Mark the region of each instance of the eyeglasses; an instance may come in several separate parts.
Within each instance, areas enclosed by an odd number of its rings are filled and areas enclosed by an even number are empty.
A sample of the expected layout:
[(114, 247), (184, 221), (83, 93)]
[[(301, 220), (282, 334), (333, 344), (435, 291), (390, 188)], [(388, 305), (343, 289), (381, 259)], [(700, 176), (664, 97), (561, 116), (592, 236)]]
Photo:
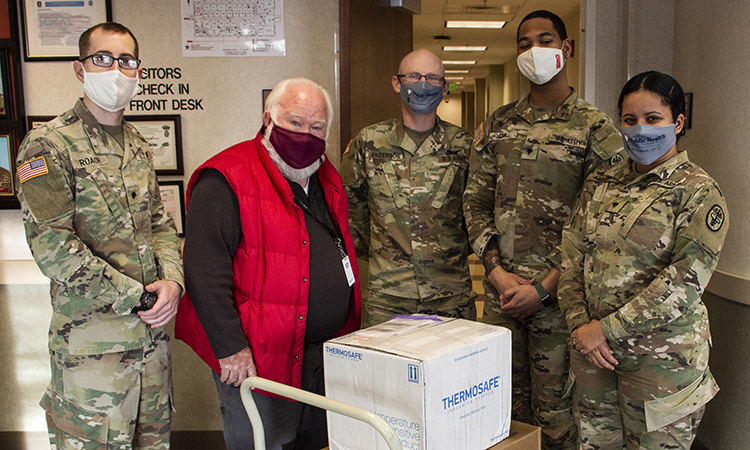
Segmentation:
[(90, 58), (93, 64), (100, 67), (111, 67), (116, 59), (117, 60), (120, 68), (128, 70), (134, 70), (138, 68), (141, 61), (135, 58), (127, 56), (123, 56), (116, 58), (114, 56), (106, 54), (93, 54), (78, 60), (82, 62)]
[(424, 77), (428, 84), (435, 86), (443, 86), (445, 83), (445, 78), (441, 76), (433, 74), (421, 74), (414, 72), (416, 73), (401, 74), (397, 75), (399, 82), (404, 83), (404, 81), (411, 83), (416, 83), (420, 81)]

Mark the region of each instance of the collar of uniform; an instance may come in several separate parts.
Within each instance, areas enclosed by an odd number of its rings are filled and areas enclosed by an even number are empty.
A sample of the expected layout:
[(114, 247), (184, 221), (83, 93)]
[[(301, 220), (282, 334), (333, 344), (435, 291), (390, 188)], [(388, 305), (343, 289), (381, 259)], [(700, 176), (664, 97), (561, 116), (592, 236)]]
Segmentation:
[(516, 115), (517, 115), (530, 123), (537, 121), (544, 121), (553, 119), (557, 119), (566, 121), (570, 119), (574, 110), (578, 95), (576, 91), (573, 87), (570, 87), (571, 91), (570, 95), (556, 108), (549, 113), (540, 118), (535, 119), (529, 98), (529, 95), (526, 96), (516, 104)]
[[(419, 150), (416, 144), (406, 132), (403, 118), (400, 117), (394, 121), (389, 139), (390, 146), (401, 148), (413, 155)], [(427, 138), (422, 145), (423, 146), (431, 139), (436, 139), (440, 136), (445, 136), (445, 129), (441, 119), (436, 115), (436, 125), (431, 135), (427, 137)]]
[(113, 154), (122, 156), (122, 150), (117, 142), (109, 142), (109, 139), (112, 139), (102, 128), (98, 121), (94, 117), (85, 105), (80, 97), (73, 108), (74, 113), (79, 117), (88, 136), (92, 147), (95, 153), (104, 154)]
[(687, 152), (682, 151), (660, 165), (643, 174), (638, 174), (635, 169), (635, 161), (627, 165), (628, 169), (635, 177), (635, 181), (658, 182), (662, 182), (668, 180), (677, 169), (684, 164), (689, 162)]

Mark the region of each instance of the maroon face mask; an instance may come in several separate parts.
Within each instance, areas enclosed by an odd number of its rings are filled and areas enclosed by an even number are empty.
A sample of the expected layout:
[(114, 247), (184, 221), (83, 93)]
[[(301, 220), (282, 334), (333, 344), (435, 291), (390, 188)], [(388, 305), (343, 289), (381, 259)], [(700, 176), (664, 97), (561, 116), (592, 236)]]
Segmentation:
[(308, 167), (320, 158), (325, 153), (326, 143), (323, 139), (308, 133), (302, 133), (289, 130), (274, 124), (269, 139), (274, 148), (284, 162), (296, 169), (302, 169)]

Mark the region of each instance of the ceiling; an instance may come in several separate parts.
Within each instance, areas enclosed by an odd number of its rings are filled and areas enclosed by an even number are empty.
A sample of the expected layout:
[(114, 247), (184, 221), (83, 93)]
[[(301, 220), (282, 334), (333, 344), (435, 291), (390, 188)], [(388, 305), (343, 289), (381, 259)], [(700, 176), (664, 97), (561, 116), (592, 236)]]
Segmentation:
[[(446, 66), (446, 70), (457, 69), (469, 69), (469, 73), (457, 75), (447, 74), (446, 77), (461, 76), (465, 79), (457, 82), (456, 91), (474, 90), (474, 79), (489, 77), (489, 65), (502, 64), (515, 60), (516, 54), (516, 33), (520, 20), (530, 12), (541, 9), (548, 9), (563, 18), (580, 7), (580, 0), (421, 0), (421, 14), (413, 16), (413, 49), (426, 48), (445, 60), (476, 60), (476, 65)], [(447, 19), (454, 20), (502, 20), (508, 23), (501, 29), (484, 30), (478, 29), (449, 29), (444, 26)], [(489, 47), (484, 52), (446, 51), (441, 50), (444, 45), (462, 46), (467, 45), (480, 45)], [(451, 39), (435, 39), (436, 36), (447, 36)]]

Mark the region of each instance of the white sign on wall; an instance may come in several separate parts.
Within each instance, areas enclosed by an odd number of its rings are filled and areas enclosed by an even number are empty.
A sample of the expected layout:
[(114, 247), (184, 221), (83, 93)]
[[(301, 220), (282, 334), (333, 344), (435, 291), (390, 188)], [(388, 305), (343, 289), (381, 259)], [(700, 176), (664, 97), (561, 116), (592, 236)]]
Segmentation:
[(182, 26), (182, 52), (184, 57), (209, 57), (284, 56), (286, 52), (283, 15), (283, 0), (181, 0)]

